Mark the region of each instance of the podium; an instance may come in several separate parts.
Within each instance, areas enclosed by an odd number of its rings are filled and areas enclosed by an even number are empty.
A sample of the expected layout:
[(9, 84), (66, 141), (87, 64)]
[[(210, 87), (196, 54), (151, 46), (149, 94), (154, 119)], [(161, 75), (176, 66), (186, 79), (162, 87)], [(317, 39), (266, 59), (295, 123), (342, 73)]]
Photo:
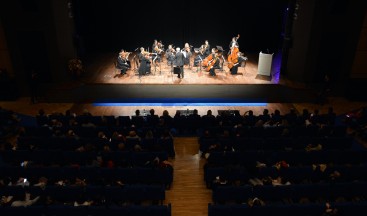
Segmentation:
[(268, 54), (260, 52), (259, 54), (258, 71), (258, 75), (269, 76), (270, 76), (271, 72), (271, 70), (273, 54)]

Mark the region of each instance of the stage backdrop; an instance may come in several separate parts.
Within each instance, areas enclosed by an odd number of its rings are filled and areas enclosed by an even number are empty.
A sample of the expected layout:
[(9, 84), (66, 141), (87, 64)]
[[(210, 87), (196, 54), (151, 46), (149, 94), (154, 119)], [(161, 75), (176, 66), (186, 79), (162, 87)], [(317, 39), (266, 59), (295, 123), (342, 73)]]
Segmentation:
[(166, 48), (169, 43), (181, 48), (186, 41), (198, 48), (207, 38), (211, 45), (221, 45), (226, 51), (232, 37), (240, 34), (239, 43), (242, 49), (251, 52), (269, 49), (271, 50), (278, 49), (282, 40), (281, 36), (284, 13), (288, 0), (263, 0), (223, 1), (219, 3), (208, 1), (187, 0), (183, 1), (165, 1), (161, 0), (149, 1), (131, 1), (111, 0), (97, 0), (91, 1), (73, 0), (74, 18), (78, 43), (86, 53), (106, 51), (115, 51), (122, 48), (130, 51), (138, 47), (151, 47), (154, 39), (162, 40)]

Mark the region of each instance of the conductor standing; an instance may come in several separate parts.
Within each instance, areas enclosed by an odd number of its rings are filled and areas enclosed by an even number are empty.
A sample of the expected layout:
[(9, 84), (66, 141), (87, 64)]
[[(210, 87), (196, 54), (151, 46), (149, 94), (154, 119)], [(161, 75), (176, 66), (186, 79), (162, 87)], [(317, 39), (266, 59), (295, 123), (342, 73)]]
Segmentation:
[(180, 71), (178, 75), (178, 78), (184, 78), (184, 56), (182, 52), (181, 52), (179, 47), (177, 47), (176, 50), (175, 62), (177, 67), (181, 70)]

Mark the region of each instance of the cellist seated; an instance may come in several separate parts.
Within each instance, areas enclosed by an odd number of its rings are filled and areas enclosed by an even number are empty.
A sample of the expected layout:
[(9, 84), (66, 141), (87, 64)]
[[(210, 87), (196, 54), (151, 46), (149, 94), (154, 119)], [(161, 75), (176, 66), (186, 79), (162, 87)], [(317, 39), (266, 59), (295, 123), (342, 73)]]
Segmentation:
[(208, 57), (204, 59), (203, 64), (205, 67), (206, 65), (206, 71), (208, 71), (211, 76), (216, 76), (215, 69), (219, 69), (220, 67), (219, 54), (215, 51), (218, 51), (214, 48), (213, 47), (212, 52)]

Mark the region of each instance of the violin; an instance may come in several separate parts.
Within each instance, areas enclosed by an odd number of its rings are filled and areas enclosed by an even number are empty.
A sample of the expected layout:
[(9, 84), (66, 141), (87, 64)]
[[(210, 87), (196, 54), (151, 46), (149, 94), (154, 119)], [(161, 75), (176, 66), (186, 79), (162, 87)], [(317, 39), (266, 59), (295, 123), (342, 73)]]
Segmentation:
[(159, 46), (155, 46), (154, 51), (158, 53), (159, 54), (161, 54), (163, 51), (164, 50), (158, 47)]

